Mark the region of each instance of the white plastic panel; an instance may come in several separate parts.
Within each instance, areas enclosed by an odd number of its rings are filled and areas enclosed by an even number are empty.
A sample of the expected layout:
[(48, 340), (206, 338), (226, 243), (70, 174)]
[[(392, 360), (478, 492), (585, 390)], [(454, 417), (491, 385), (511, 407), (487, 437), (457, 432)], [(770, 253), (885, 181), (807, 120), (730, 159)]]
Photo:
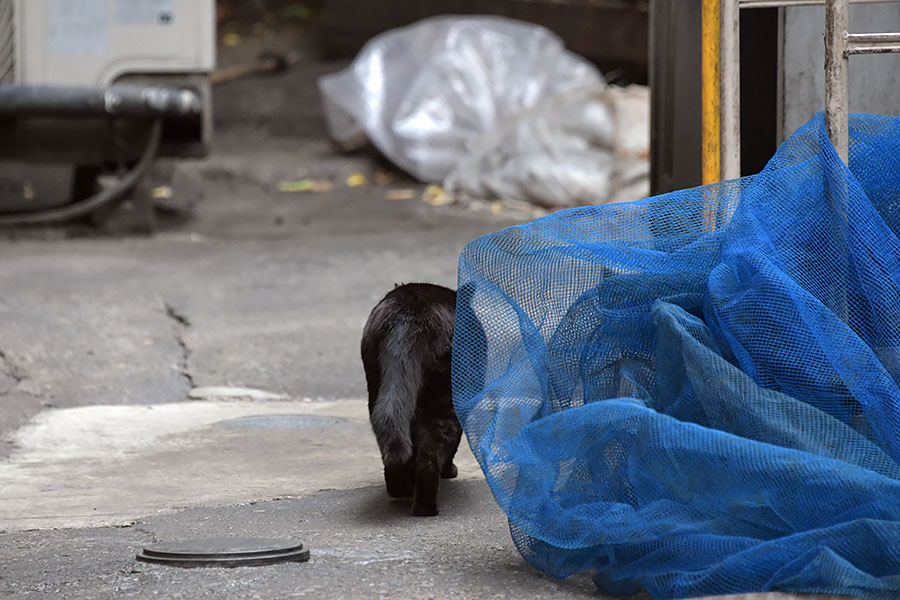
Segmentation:
[(16, 11), (20, 41), (18, 56), (21, 84), (107, 86), (124, 74), (157, 73), (204, 73), (212, 71), (215, 65), (215, 21), (214, 0), (16, 0)]
[(0, 0), (0, 83), (15, 83), (17, 79), (17, 57), (16, 34), (16, 13), (14, 9), (13, 0)]

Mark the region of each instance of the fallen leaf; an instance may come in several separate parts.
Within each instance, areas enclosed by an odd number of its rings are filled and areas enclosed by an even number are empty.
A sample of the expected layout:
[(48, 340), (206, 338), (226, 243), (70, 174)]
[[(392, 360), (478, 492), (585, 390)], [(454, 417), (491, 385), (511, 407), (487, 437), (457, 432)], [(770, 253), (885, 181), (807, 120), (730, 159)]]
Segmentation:
[(393, 190), (389, 190), (386, 194), (386, 199), (392, 201), (396, 201), (411, 200), (415, 198), (415, 193), (416, 193), (414, 189), (395, 189)]
[(330, 191), (334, 188), (334, 183), (328, 180), (315, 180), (307, 178), (302, 180), (290, 181), (283, 181), (278, 184), (279, 191), (292, 193), (307, 192), (318, 193)]
[(496, 202), (491, 205), (491, 210), (492, 214), (497, 215), (501, 214), (504, 210), (504, 207), (500, 203)]
[(172, 187), (165, 185), (151, 189), (150, 194), (152, 198), (157, 199), (171, 199), (173, 195)]
[(440, 206), (448, 204), (450, 200), (448, 196), (440, 185), (430, 184), (425, 190), (422, 196), (423, 201), (433, 206)]
[(228, 33), (223, 36), (222, 41), (224, 45), (230, 47), (238, 45), (241, 41), (241, 36), (237, 33)]
[(347, 187), (362, 187), (368, 185), (368, 181), (364, 174), (358, 173), (354, 173), (347, 177), (346, 182)]
[(302, 179), (304, 180), (290, 181), (285, 181), (279, 182), (278, 187), (279, 191), (286, 192), (304, 192), (309, 191), (314, 181), (310, 179)]

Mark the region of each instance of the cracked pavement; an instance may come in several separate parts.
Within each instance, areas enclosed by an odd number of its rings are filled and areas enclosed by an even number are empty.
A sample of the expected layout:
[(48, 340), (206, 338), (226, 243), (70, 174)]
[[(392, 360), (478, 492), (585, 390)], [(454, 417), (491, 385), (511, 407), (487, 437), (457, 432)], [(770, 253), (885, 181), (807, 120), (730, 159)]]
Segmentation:
[(6, 354), (0, 351), (0, 362), (2, 362), (2, 373), (0, 373), (0, 396), (4, 396), (8, 394), (26, 378), (25, 374), (16, 366)]
[(186, 380), (189, 388), (193, 389), (196, 385), (190, 372), (189, 365), (190, 350), (184, 340), (184, 332), (191, 324), (187, 317), (180, 313), (169, 302), (164, 303), (166, 315), (173, 321), (173, 325), (176, 329), (175, 338), (182, 352), (179, 371)]

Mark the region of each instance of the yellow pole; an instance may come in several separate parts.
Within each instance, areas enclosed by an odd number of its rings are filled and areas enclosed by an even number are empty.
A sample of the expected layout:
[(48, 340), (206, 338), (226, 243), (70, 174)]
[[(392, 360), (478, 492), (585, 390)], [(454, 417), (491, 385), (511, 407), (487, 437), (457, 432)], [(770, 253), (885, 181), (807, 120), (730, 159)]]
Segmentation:
[(702, 61), (701, 70), (702, 90), (702, 183), (705, 185), (721, 181), (721, 155), (720, 84), (720, 0), (702, 0)]

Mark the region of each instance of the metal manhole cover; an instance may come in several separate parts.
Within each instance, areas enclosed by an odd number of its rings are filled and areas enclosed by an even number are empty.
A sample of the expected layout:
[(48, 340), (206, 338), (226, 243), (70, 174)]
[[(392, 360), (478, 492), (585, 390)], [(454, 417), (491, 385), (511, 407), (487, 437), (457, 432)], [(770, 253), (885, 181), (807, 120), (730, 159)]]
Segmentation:
[(142, 549), (136, 556), (137, 561), (156, 563), (182, 567), (231, 567), (264, 565), (285, 562), (304, 562), (309, 560), (310, 555), (309, 550), (305, 550), (302, 544), (293, 540), (286, 540), (263, 538), (241, 538), (225, 537), (153, 544)]
[(323, 416), (301, 415), (261, 415), (243, 417), (222, 421), (221, 424), (227, 427), (245, 429), (287, 429), (317, 427), (332, 425), (341, 422), (339, 418)]

